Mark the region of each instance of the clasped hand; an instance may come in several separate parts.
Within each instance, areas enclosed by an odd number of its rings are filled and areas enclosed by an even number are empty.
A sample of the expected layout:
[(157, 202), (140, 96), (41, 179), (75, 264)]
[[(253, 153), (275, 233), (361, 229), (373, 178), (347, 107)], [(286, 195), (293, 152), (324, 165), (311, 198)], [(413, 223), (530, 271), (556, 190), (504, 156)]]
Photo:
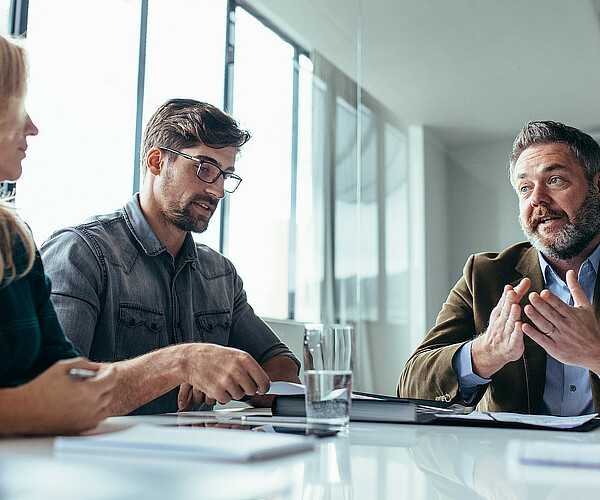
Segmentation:
[(487, 330), (473, 341), (471, 353), (473, 369), (475, 373), (484, 378), (488, 378), (509, 362), (515, 361), (521, 357), (524, 351), (523, 334), (523, 324), (520, 320), (521, 316), (521, 309), (519, 303), (531, 286), (530, 278), (524, 278), (515, 288), (507, 284), (498, 303), (492, 311)]
[(578, 282), (574, 271), (568, 270), (566, 276), (566, 282), (571, 292), (574, 305), (570, 306), (548, 290), (544, 290), (539, 294), (534, 292), (529, 295), (530, 304), (524, 307), (525, 314), (529, 317), (535, 327), (528, 324), (523, 324), (523, 332), (542, 347), (546, 352), (559, 361), (565, 364), (583, 367), (598, 374), (600, 370), (600, 329), (596, 320), (593, 307), (582, 288)]
[(523, 333), (528, 336), (542, 347), (547, 353), (564, 364), (579, 366), (590, 370), (598, 374), (600, 370), (600, 329), (597, 323), (593, 307), (577, 280), (574, 271), (570, 270), (566, 275), (566, 281), (573, 297), (574, 305), (570, 306), (548, 290), (544, 290), (540, 293), (535, 292), (529, 293), (530, 304), (525, 306), (524, 311), (534, 326), (520, 321), (521, 313), (520, 301), (529, 289), (532, 281), (525, 277), (516, 287), (506, 286), (498, 303), (491, 313), (488, 327), (484, 333), (474, 340), (471, 353), (474, 372), (485, 379), (490, 377), (508, 363), (519, 359), (524, 352)]

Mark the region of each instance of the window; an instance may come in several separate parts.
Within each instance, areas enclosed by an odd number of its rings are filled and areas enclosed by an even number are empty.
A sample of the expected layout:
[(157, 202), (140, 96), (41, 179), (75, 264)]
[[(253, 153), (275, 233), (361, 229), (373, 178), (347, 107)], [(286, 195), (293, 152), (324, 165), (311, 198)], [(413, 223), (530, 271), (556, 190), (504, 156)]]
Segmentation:
[(0, 0), (0, 33), (5, 34), (9, 33), (9, 16), (10, 0)]
[(386, 314), (387, 321), (394, 324), (408, 325), (409, 313), (409, 243), (410, 239), (409, 226), (408, 155), (406, 136), (390, 124), (386, 124), (384, 128), (385, 182), (385, 267), (386, 286), (385, 295), (387, 301)]
[(257, 311), (274, 318), (288, 318), (288, 258), (290, 213), (292, 107), (294, 48), (239, 7), (236, 11), (235, 41), (236, 45), (234, 83), (233, 114), (254, 136), (243, 149), (236, 170), (245, 181), (230, 199), (231, 206), (228, 241), (229, 254), (243, 279), (249, 300)]
[[(224, 0), (180, 0), (175, 8), (168, 3), (143, 0), (107, 0), (100, 6), (73, 0), (56, 0), (50, 3), (32, 2), (28, 8), (27, 45), (32, 69), (28, 108), (41, 133), (32, 139), (17, 192), (17, 205), (32, 228), (38, 245), (58, 228), (81, 222), (93, 214), (110, 212), (123, 205), (138, 187), (140, 132), (159, 105), (171, 97), (186, 97), (205, 101), (228, 110), (254, 137), (242, 150), (235, 168), (244, 181), (238, 190), (224, 200), (225, 210), (216, 212), (206, 232), (194, 238), (231, 257), (244, 281), (249, 300), (259, 315), (275, 319), (407, 323), (408, 313), (408, 202), (406, 137), (381, 106), (362, 93), (362, 102), (357, 104), (357, 84), (317, 53), (311, 55), (247, 6)], [(8, 0), (0, 0), (0, 21), (10, 18)], [(360, 124), (361, 144), (357, 146), (357, 128)], [(55, 29), (69, 19), (68, 29)]]
[[(143, 128), (157, 108), (170, 98), (190, 98), (207, 102), (222, 109), (224, 89), (225, 35), (227, 9), (226, 0), (179, 0), (175, 9), (171, 2), (150, 2), (148, 13), (148, 21), (145, 64), (145, 78), (143, 102)], [(216, 210), (206, 231), (193, 237), (198, 241), (218, 250), (219, 246), (220, 220), (220, 211)]]
[[(30, 226), (39, 245), (56, 229), (81, 222), (92, 214), (111, 212), (124, 204), (131, 194), (134, 154), (139, 33), (141, 2), (129, 0), (105, 0), (101, 5), (73, 0), (56, 0), (52, 2), (30, 2), (28, 18), (27, 45), (30, 61), (30, 80), (27, 107), (40, 132), (38, 136), (29, 139), (30, 147), (18, 185), (16, 203)], [(68, 23), (68, 29), (57, 29), (76, 12), (79, 19)]]

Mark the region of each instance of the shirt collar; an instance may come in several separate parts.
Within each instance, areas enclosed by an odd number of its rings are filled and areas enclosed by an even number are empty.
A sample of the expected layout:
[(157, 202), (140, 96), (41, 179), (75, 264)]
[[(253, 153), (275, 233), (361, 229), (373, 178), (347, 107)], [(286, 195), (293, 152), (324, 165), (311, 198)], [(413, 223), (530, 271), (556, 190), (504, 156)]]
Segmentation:
[[(157, 236), (150, 226), (142, 211), (139, 199), (139, 193), (136, 193), (126, 204), (123, 209), (127, 223), (134, 237), (148, 256), (155, 256), (167, 251), (167, 249)], [(190, 233), (187, 233), (181, 249), (179, 253), (184, 261), (191, 261), (197, 259), (197, 251), (195, 243)]]
[[(556, 274), (540, 251), (538, 251), (538, 256), (540, 265), (544, 279), (545, 284), (547, 285), (550, 278), (555, 281), (560, 280)], [(585, 265), (588, 261), (596, 275), (598, 274), (598, 269), (600, 261), (600, 243), (591, 255), (581, 264), (580, 271), (584, 268)]]

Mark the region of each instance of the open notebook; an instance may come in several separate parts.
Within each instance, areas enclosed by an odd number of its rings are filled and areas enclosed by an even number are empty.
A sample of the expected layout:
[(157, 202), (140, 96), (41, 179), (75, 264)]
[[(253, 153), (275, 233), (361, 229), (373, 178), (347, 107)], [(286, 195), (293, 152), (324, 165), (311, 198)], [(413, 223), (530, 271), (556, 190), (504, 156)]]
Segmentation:
[(126, 430), (109, 434), (79, 437), (60, 437), (54, 440), (55, 453), (113, 454), (158, 458), (182, 458), (191, 459), (244, 462), (268, 459), (312, 450), (314, 446), (314, 439), (304, 436), (235, 430), (179, 427), (169, 427), (140, 424)]

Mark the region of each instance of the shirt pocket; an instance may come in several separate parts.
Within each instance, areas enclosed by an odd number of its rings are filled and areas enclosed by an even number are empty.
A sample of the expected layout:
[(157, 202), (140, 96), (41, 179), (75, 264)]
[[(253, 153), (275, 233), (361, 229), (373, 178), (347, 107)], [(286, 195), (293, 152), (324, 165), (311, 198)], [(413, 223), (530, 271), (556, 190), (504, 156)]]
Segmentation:
[(164, 314), (158, 311), (131, 304), (121, 304), (119, 307), (119, 318), (117, 327), (115, 352), (117, 360), (128, 359), (157, 349), (167, 345), (166, 338)]
[(201, 312), (195, 313), (196, 324), (199, 332), (199, 337), (202, 342), (211, 343), (226, 346), (228, 345), (230, 329), (231, 327), (231, 314), (228, 310), (221, 312), (208, 312), (210, 313)]

